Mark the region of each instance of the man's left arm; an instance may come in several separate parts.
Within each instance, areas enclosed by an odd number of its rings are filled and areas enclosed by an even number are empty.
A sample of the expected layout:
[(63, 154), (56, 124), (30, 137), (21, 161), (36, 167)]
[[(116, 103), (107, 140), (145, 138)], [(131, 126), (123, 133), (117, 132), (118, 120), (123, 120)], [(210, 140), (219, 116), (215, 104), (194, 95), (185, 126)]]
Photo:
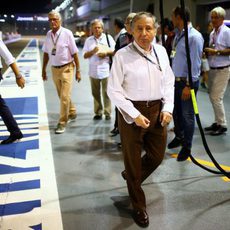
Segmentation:
[(76, 72), (75, 77), (77, 82), (80, 82), (81, 81), (80, 66), (79, 60), (77, 52), (78, 52), (78, 49), (75, 42), (74, 37), (71, 31), (69, 34), (69, 47), (70, 53), (71, 53), (74, 60), (74, 61), (76, 68)]
[(114, 40), (111, 35), (108, 35), (109, 42), (110, 44), (109, 51), (103, 52), (97, 54), (100, 58), (111, 57), (114, 55), (115, 44), (116, 44)]
[(77, 83), (78, 82), (82, 81), (81, 80), (80, 65), (78, 55), (76, 52), (73, 56), (75, 65), (76, 67), (76, 75), (75, 75)]
[(116, 43), (111, 35), (109, 35), (110, 47), (111, 51), (110, 52), (109, 51), (107, 55), (109, 56), (113, 56), (114, 54), (115, 47)]
[(199, 75), (199, 73), (201, 69), (201, 62), (203, 51), (203, 47), (204, 41), (202, 37), (203, 36), (194, 36), (190, 39), (192, 40), (189, 42), (191, 64), (192, 70), (192, 76), (197, 75)]
[[(203, 40), (202, 36), (200, 36), (196, 35), (196, 36), (191, 37), (189, 41), (190, 54), (191, 66), (192, 70), (191, 68), (192, 77), (196, 76), (197, 77), (199, 76), (201, 69), (201, 59), (202, 57), (204, 40)], [(182, 94), (182, 100), (189, 100), (191, 96), (190, 87), (188, 82), (184, 88)], [(187, 75), (187, 77), (187, 83), (189, 80)]]
[(175, 77), (169, 63), (168, 64), (164, 72), (164, 79), (165, 77), (164, 86), (164, 98), (162, 110), (160, 116), (160, 120), (161, 124), (163, 127), (171, 122), (172, 118), (172, 114), (174, 105), (174, 87)]

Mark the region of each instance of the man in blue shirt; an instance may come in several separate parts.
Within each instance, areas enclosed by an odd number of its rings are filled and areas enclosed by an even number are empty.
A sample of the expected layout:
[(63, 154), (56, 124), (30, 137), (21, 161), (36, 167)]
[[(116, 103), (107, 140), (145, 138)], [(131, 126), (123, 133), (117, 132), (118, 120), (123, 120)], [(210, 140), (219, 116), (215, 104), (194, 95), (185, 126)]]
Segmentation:
[(174, 26), (176, 29), (176, 33), (173, 44), (173, 48), (171, 56), (172, 60), (172, 67), (175, 77), (175, 98), (174, 103), (175, 103), (173, 115), (174, 122), (175, 128), (174, 127), (175, 137), (171, 143), (167, 144), (169, 149), (179, 147), (177, 146), (183, 145), (178, 155), (177, 160), (182, 161), (186, 160), (189, 156), (191, 152), (192, 142), (195, 126), (195, 120), (193, 107), (191, 98), (190, 87), (188, 77), (188, 69), (186, 53), (185, 46), (185, 39), (184, 26), (183, 15), (185, 12), (185, 16), (188, 23), (188, 40), (189, 40), (192, 77), (193, 85), (195, 93), (196, 95), (199, 85), (199, 79), (201, 67), (201, 61), (203, 46), (204, 41), (201, 34), (197, 30), (193, 28), (190, 22), (190, 13), (187, 8), (184, 13), (182, 7), (176, 7), (173, 11), (172, 15), (172, 19)]

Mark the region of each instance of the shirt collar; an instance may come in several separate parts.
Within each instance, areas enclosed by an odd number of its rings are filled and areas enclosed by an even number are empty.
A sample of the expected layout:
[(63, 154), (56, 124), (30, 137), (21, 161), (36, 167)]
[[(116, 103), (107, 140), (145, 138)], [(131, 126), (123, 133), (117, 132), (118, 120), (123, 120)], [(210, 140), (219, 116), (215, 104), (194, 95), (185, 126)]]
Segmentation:
[(103, 32), (99, 38), (96, 38), (94, 35), (93, 37), (96, 41), (100, 41), (105, 35)]
[(220, 26), (219, 27), (216, 32), (215, 28), (214, 31), (214, 32), (218, 33), (217, 34), (221, 31), (224, 26), (224, 23)]
[[(61, 32), (62, 27), (60, 25), (60, 27), (56, 33), (55, 32), (55, 36), (59, 36), (59, 35)], [(53, 31), (52, 34), (54, 35)]]
[(142, 48), (137, 44), (135, 40), (134, 39), (133, 44), (141, 53), (145, 55), (150, 54), (152, 53), (153, 49), (153, 45), (151, 45), (151, 47), (150, 51), (147, 51)]
[[(175, 30), (176, 35), (179, 37), (185, 33), (184, 27), (182, 31), (181, 31), (178, 29)], [(188, 29), (189, 32), (193, 27), (191, 22), (189, 22), (187, 27)]]
[(115, 41), (117, 41), (117, 40), (121, 34), (122, 34), (126, 33), (126, 29), (124, 28), (122, 28), (119, 33), (115, 35)]

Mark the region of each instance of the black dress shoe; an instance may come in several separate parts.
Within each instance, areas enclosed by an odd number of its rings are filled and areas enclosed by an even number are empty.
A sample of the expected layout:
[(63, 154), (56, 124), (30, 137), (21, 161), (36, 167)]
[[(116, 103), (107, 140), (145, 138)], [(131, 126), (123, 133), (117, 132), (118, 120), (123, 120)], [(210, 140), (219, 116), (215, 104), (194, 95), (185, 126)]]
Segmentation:
[(217, 123), (213, 123), (212, 125), (204, 128), (204, 131), (214, 131), (218, 130), (219, 127)]
[(143, 228), (148, 227), (149, 223), (149, 218), (147, 212), (143, 210), (134, 210), (133, 213), (133, 218), (136, 224)]
[(168, 146), (168, 149), (170, 149), (178, 147), (182, 145), (183, 139), (176, 137), (168, 144), (167, 148)]
[(10, 136), (6, 139), (1, 142), (1, 144), (9, 144), (15, 142), (16, 140), (20, 140), (23, 136), (24, 135), (20, 132), (21, 133), (14, 134), (10, 134)]
[(219, 125), (217, 130), (211, 132), (210, 135), (214, 136), (218, 136), (224, 134), (227, 130), (227, 128), (220, 125)]
[(127, 180), (127, 174), (125, 170), (121, 172), (121, 175), (124, 180)]
[(187, 148), (183, 147), (182, 148), (179, 153), (177, 157), (177, 161), (179, 161), (179, 162), (187, 160), (191, 153), (191, 150)]
[(93, 118), (93, 120), (101, 120), (102, 119), (102, 115), (95, 115)]
[(111, 136), (115, 136), (119, 134), (119, 132), (118, 127), (114, 127), (114, 129), (110, 131), (111, 135)]

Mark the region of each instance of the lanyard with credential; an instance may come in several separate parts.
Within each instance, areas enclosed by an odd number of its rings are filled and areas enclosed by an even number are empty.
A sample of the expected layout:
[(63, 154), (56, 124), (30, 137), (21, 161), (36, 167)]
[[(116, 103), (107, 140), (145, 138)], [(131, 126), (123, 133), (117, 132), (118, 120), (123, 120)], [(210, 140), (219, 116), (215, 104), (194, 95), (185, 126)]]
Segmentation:
[(162, 69), (160, 65), (159, 59), (155, 49), (153, 45), (153, 50), (157, 60), (157, 63), (154, 62), (149, 58), (137, 49), (134, 44), (132, 44), (132, 48), (141, 56), (143, 57), (147, 60), (153, 64), (158, 66), (159, 70), (162, 71)]
[(173, 44), (174, 48), (175, 49), (180, 40), (185, 36), (184, 32), (181, 36), (178, 37), (180, 38), (176, 38), (175, 41), (174, 46)]
[(53, 48), (51, 52), (52, 55), (56, 55), (56, 45), (62, 31), (61, 30), (56, 40), (55, 42), (54, 39), (52, 35), (52, 34), (51, 32), (51, 37), (53, 44)]
[(176, 53), (176, 48), (179, 42), (185, 35), (184, 32), (181, 36), (177, 37), (175, 37), (175, 39), (173, 41), (172, 50), (170, 56), (171, 60), (172, 59), (175, 57)]

